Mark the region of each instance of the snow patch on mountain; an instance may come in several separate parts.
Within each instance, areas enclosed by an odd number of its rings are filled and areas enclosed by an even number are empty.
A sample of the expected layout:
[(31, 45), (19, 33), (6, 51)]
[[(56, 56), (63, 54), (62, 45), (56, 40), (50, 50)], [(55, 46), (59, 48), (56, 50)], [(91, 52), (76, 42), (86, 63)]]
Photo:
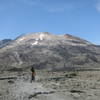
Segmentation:
[(23, 42), (21, 41), (25, 40), (25, 37), (19, 39), (18, 38), (17, 43)]
[(41, 40), (45, 39), (46, 35), (44, 34), (40, 34), (39, 38), (40, 36), (40, 40)]
[(30, 45), (36, 45), (40, 43), (36, 40), (35, 42)]

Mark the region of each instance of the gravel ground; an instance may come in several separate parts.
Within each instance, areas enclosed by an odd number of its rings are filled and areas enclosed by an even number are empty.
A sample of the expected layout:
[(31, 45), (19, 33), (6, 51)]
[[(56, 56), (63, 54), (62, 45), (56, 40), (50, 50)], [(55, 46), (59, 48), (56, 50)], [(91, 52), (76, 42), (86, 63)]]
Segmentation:
[[(31, 74), (29, 71), (25, 72), (10, 72), (4, 71), (6, 72), (0, 72), (0, 100), (99, 100), (100, 96), (100, 72), (98, 71), (80, 71), (69, 72), (65, 71), (61, 72), (56, 72), (40, 71), (36, 71), (37, 75), (36, 77), (36, 81), (32, 83), (30, 83), (30, 78)], [(12, 79), (9, 79), (9, 77), (11, 78), (12, 76)], [(15, 78), (13, 80), (13, 77), (17, 77)]]

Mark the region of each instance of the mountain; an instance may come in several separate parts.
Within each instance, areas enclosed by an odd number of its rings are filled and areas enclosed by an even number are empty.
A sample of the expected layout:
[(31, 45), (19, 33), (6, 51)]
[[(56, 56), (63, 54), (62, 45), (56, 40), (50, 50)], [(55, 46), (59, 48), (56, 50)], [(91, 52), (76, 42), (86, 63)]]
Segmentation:
[(0, 48), (2, 48), (7, 45), (13, 40), (9, 39), (3, 39), (5, 40), (0, 40)]
[(46, 32), (37, 32), (39, 33), (34, 33), (24, 34), (18, 37), (7, 45), (0, 49), (0, 70), (21, 70), (28, 68), (32, 65), (36, 68), (38, 69), (55, 70), (65, 70), (79, 68), (85, 68), (83, 69), (90, 68), (88, 69), (99, 68), (100, 66), (100, 46), (95, 45), (83, 39), (67, 34), (60, 35), (56, 35)]

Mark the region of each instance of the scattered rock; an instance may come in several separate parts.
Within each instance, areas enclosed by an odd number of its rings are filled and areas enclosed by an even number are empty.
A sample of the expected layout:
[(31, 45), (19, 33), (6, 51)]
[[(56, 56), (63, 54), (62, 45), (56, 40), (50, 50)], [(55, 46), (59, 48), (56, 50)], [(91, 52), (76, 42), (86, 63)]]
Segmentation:
[(67, 73), (65, 76), (65, 77), (70, 78), (72, 78), (78, 75), (78, 72), (76, 71), (72, 71), (74, 72)]
[(10, 80), (8, 80), (9, 85), (10, 84), (14, 84), (14, 81)]
[(74, 93), (84, 93), (84, 91), (78, 90), (72, 90), (69, 92)]
[(17, 77), (0, 77), (0, 80), (4, 80), (13, 79), (17, 79)]
[(37, 95), (44, 94), (51, 94), (56, 92), (52, 91), (49, 91), (51, 92), (40, 92), (34, 93), (34, 94), (29, 96), (28, 98), (30, 99), (36, 97)]
[(73, 93), (75, 94), (70, 94), (75, 98), (79, 98), (81, 96), (77, 93)]

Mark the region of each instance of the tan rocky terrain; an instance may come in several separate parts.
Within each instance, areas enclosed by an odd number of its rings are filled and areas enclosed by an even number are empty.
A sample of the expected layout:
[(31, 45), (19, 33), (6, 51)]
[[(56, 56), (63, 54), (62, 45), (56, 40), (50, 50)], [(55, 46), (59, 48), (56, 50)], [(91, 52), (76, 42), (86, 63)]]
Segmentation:
[[(22, 72), (4, 72), (0, 73), (0, 100), (99, 100), (100, 96), (100, 72), (98, 71), (63, 71), (53, 72), (42, 70), (43, 71), (36, 70), (37, 75), (36, 77), (36, 81), (32, 83), (30, 83), (30, 78), (31, 74), (30, 71)], [(14, 79), (5, 79), (9, 77), (9, 78), (14, 77), (16, 78)]]

